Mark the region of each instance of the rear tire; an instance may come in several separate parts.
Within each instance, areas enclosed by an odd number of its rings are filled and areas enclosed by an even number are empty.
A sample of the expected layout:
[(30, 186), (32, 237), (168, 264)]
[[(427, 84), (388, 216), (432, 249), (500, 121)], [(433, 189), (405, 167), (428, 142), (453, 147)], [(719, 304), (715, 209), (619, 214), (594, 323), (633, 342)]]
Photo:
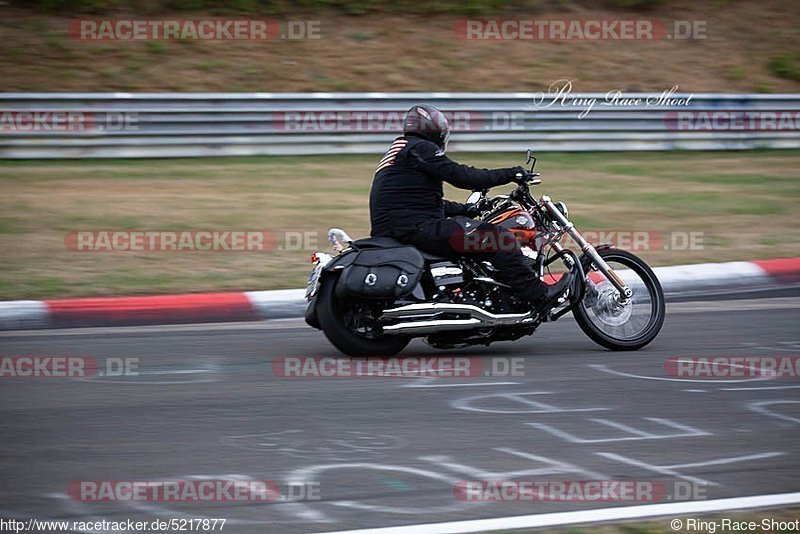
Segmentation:
[(340, 351), (349, 356), (392, 356), (402, 351), (410, 341), (409, 336), (380, 334), (370, 338), (355, 333), (346, 321), (352, 309), (359, 302), (352, 299), (346, 301), (338, 299), (335, 293), (337, 277), (328, 277), (322, 283), (317, 299), (317, 317), (322, 330), (329, 341)]
[(601, 330), (593, 320), (583, 301), (572, 310), (576, 321), (583, 332), (594, 341), (604, 347), (618, 351), (627, 351), (638, 350), (653, 341), (662, 328), (665, 317), (665, 300), (661, 285), (653, 271), (642, 259), (631, 253), (623, 250), (610, 248), (597, 251), (605, 261), (618, 263), (633, 271), (643, 282), (651, 300), (651, 309), (652, 315), (641, 333), (630, 339), (622, 339), (614, 337)]

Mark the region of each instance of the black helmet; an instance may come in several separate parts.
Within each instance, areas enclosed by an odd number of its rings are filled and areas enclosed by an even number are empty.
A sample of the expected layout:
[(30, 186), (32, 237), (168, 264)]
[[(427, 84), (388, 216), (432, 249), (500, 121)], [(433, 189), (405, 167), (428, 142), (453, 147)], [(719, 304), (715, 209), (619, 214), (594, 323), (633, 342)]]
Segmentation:
[(431, 106), (423, 105), (416, 105), (411, 107), (405, 115), (404, 122), (403, 131), (405, 135), (415, 135), (424, 138), (433, 142), (444, 152), (446, 149), (450, 134), (450, 128), (447, 120), (444, 114), (439, 110)]

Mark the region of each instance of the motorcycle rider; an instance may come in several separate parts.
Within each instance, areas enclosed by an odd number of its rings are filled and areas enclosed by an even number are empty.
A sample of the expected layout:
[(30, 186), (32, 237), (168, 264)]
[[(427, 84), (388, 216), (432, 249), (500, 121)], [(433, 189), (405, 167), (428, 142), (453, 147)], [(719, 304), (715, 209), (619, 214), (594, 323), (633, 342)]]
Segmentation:
[(376, 237), (391, 237), (429, 253), (452, 258), (464, 253), (465, 247), (459, 245), (459, 241), (465, 234), (476, 230), (484, 235), (491, 234), (499, 238), (495, 241), (513, 245), (479, 252), (499, 270), (504, 282), (508, 284), (537, 311), (541, 312), (552, 306), (573, 283), (574, 273), (565, 273), (557, 283), (546, 285), (528, 265), (513, 234), (494, 225), (470, 219), (478, 214), (477, 206), (443, 200), (443, 181), (461, 189), (480, 190), (530, 178), (530, 173), (522, 167), (504, 168), (489, 170), (476, 168), (454, 162), (445, 155), (450, 133), (448, 121), (441, 111), (431, 106), (415, 105), (409, 109), (404, 119), (403, 135), (395, 139), (377, 166), (370, 195), (371, 236)]

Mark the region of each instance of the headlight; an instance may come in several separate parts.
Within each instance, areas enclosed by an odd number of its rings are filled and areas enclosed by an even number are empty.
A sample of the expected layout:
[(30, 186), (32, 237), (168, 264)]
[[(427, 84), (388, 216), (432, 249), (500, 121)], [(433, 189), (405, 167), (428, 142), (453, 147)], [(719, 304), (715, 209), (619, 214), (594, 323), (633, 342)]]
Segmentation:
[(568, 209), (565, 203), (561, 201), (559, 201), (554, 203), (554, 205), (559, 212), (566, 218), (569, 218), (568, 211)]

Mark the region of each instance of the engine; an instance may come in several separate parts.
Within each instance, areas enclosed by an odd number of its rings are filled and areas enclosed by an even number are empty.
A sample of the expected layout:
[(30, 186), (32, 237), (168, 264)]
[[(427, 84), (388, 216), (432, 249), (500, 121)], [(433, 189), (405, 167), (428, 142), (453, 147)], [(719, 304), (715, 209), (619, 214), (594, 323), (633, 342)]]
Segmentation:
[(508, 286), (496, 280), (497, 271), (487, 262), (480, 264), (465, 264), (466, 270), (460, 265), (453, 262), (441, 262), (430, 265), (430, 272), (434, 283), (433, 301), (475, 305), (493, 313), (510, 313), (522, 310), (522, 303)]

